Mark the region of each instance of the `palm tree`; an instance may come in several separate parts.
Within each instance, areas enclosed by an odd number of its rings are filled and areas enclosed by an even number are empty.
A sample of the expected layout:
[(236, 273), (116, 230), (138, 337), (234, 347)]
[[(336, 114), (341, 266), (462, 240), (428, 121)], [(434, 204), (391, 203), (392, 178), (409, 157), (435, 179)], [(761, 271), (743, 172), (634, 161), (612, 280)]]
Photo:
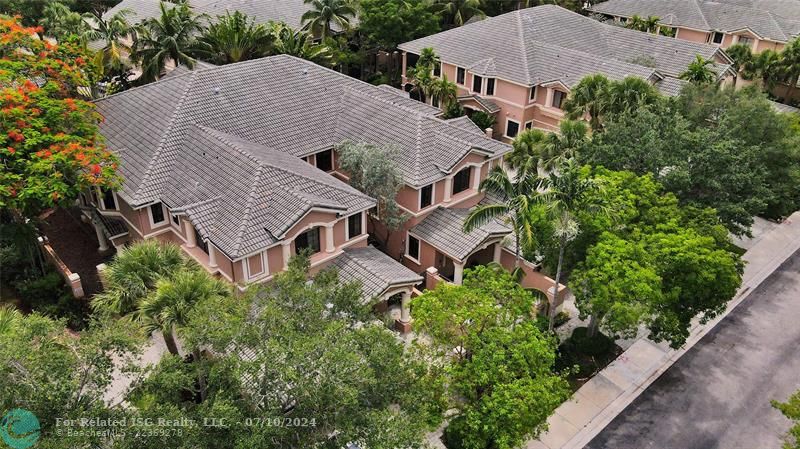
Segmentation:
[(303, 28), (312, 32), (314, 36), (325, 38), (331, 34), (331, 24), (333, 23), (337, 25), (339, 29), (344, 30), (348, 29), (351, 23), (351, 19), (356, 16), (356, 11), (351, 2), (347, 0), (304, 0), (304, 4), (311, 5), (311, 9), (304, 13), (301, 18), (303, 24)]
[(455, 26), (463, 26), (471, 17), (484, 17), (485, 14), (483, 10), (484, 4), (483, 0), (435, 0), (433, 4), (434, 10), (440, 14), (444, 20), (446, 25)]
[(268, 55), (274, 37), (267, 26), (260, 24), (256, 24), (253, 19), (238, 11), (232, 13), (228, 12), (225, 16), (219, 16), (216, 22), (210, 25), (197, 40), (193, 53), (197, 57), (216, 64), (228, 64), (258, 58)]
[(327, 65), (331, 59), (331, 53), (329, 48), (324, 45), (314, 43), (307, 32), (300, 30), (295, 30), (281, 23), (273, 24), (272, 32), (274, 40), (274, 44), (272, 54), (285, 54), (301, 58), (323, 65)]
[[(594, 210), (602, 213), (606, 213), (601, 204), (594, 203), (591, 199), (600, 188), (592, 179), (582, 176), (579, 166), (574, 159), (570, 159), (542, 180), (541, 189), (533, 199), (533, 203), (541, 204), (545, 206), (548, 216), (553, 224), (554, 232), (558, 242), (559, 253), (557, 267), (553, 285), (554, 301), (557, 295), (562, 273), (564, 255), (567, 244), (578, 235), (579, 227), (575, 216), (578, 211), (587, 210)], [(548, 314), (549, 321), (548, 328), (552, 332), (555, 315), (555, 307), (549, 307)]]
[(637, 15), (633, 15), (626, 23), (626, 28), (635, 30), (640, 31), (646, 31), (646, 24), (645, 19)]
[(643, 31), (650, 33), (655, 33), (658, 28), (658, 23), (660, 19), (658, 16), (649, 16), (642, 21)]
[(137, 311), (137, 318), (143, 323), (145, 330), (151, 333), (155, 331), (161, 331), (166, 345), (171, 354), (180, 355), (173, 333), (188, 324), (189, 314), (195, 305), (201, 302), (229, 294), (228, 286), (222, 281), (213, 278), (206, 272), (198, 268), (180, 270), (171, 277), (163, 277), (158, 280), (152, 293), (142, 300)]
[(697, 84), (713, 84), (717, 79), (717, 75), (713, 68), (715, 65), (712, 60), (708, 60), (697, 54), (695, 60), (690, 63), (686, 70), (680, 76), (681, 79)]
[(781, 70), (783, 74), (784, 81), (787, 85), (784, 102), (787, 103), (792, 99), (793, 93), (800, 77), (800, 38), (795, 38), (784, 47), (781, 53)]
[(131, 246), (120, 251), (109, 265), (103, 274), (106, 290), (93, 298), (92, 303), (93, 309), (100, 312), (115, 315), (126, 315), (138, 309), (140, 303), (156, 285), (159, 279), (170, 276), (185, 266), (186, 262), (177, 246), (160, 243), (154, 240), (148, 240)]
[(430, 84), (430, 93), (432, 98), (438, 99), (439, 103), (439, 107), (443, 110), (447, 109), (452, 104), (457, 101), (457, 88), (456, 84), (448, 80), (446, 75), (443, 74), (442, 77), (433, 79)]
[(781, 78), (782, 63), (781, 58), (781, 54), (771, 49), (766, 49), (755, 55), (752, 62), (752, 71), (760, 81), (763, 89), (772, 90)]
[(727, 48), (725, 51), (733, 61), (732, 68), (736, 71), (737, 75), (741, 75), (746, 79), (751, 79), (752, 73), (751, 71), (752, 67), (753, 56), (751, 47), (743, 44), (734, 44)]
[(43, 16), (40, 20), (40, 24), (44, 29), (47, 35), (60, 41), (65, 40), (71, 36), (77, 36), (84, 45), (88, 42), (88, 34), (91, 30), (90, 26), (82, 15), (73, 11), (67, 6), (58, 2), (51, 2), (43, 10)]
[(161, 1), (159, 16), (146, 19), (136, 28), (138, 37), (133, 46), (133, 60), (142, 63), (143, 76), (144, 80), (155, 80), (163, 73), (168, 62), (193, 68), (195, 61), (190, 55), (190, 51), (195, 45), (196, 36), (204, 29), (202, 22), (207, 16), (194, 14), (186, 2), (171, 6)]
[(610, 83), (609, 79), (604, 74), (595, 74), (584, 77), (572, 90), (569, 97), (565, 103), (564, 108), (567, 113), (569, 118), (575, 120), (587, 115), (589, 116), (589, 120), (592, 130), (597, 131), (602, 127), (601, 118), (606, 111), (608, 104), (606, 97), (606, 91)]
[(95, 16), (87, 13), (84, 17), (94, 25), (88, 35), (89, 39), (93, 41), (99, 40), (104, 42), (104, 47), (95, 53), (95, 64), (102, 69), (104, 76), (118, 75), (126, 69), (124, 55), (130, 53), (131, 47), (124, 42), (135, 31), (126, 19), (133, 12), (127, 8), (117, 12), (106, 21), (100, 16)]
[(511, 227), (515, 235), (515, 265), (519, 268), (521, 259), (521, 246), (529, 246), (535, 241), (531, 221), (532, 193), (538, 189), (539, 179), (534, 170), (529, 170), (523, 167), (512, 177), (500, 166), (496, 166), (480, 184), (479, 189), (482, 192), (490, 193), (502, 198), (502, 202), (494, 204), (481, 204), (471, 210), (463, 225), (463, 231), (467, 233), (486, 224), (492, 220), (500, 218), (506, 221)]
[(413, 84), (413, 91), (419, 95), (418, 100), (425, 101), (432, 96), (434, 90), (446, 87), (442, 86), (435, 87), (434, 84), (435, 79), (433, 75), (434, 68), (440, 63), (440, 59), (432, 48), (426, 47), (421, 50), (420, 54), (415, 66), (407, 70), (407, 76)]
[(548, 132), (538, 129), (532, 129), (519, 134), (512, 144), (513, 150), (508, 159), (509, 164), (512, 168), (519, 169), (528, 165), (527, 169), (549, 171), (562, 164), (565, 160), (574, 158), (579, 150), (588, 141), (588, 127), (584, 121), (564, 120), (560, 123), (560, 133)]
[(606, 111), (610, 114), (620, 114), (624, 112), (638, 109), (639, 107), (655, 103), (660, 99), (660, 95), (656, 88), (647, 81), (639, 77), (629, 76), (620, 81), (611, 82), (605, 92), (607, 104)]

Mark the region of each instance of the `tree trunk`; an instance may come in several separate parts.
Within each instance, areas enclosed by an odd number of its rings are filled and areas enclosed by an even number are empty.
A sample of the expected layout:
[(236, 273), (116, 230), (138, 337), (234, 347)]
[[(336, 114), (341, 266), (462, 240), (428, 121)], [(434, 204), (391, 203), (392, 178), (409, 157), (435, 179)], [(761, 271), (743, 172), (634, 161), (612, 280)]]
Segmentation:
[(587, 330), (587, 337), (595, 337), (597, 334), (599, 326), (599, 318), (596, 314), (592, 314), (590, 317), (590, 321)]
[(173, 331), (171, 326), (169, 329), (163, 329), (162, 332), (163, 338), (169, 352), (174, 355), (180, 356), (180, 354), (174, 336)]
[(521, 263), (520, 246), (520, 229), (519, 225), (516, 226), (515, 251), (515, 268), (519, 268)]
[[(200, 390), (200, 394), (201, 402), (206, 400), (207, 394), (207, 384), (205, 374), (202, 370), (198, 369), (198, 382)], [(202, 362), (202, 355), (199, 349), (193, 349), (192, 353), (194, 361), (199, 367)]]
[(562, 236), (559, 243), (559, 255), (556, 274), (554, 281), (554, 285), (553, 300), (548, 310), (548, 330), (553, 331), (554, 327), (554, 323), (556, 304), (559, 294), (559, 286), (563, 261), (566, 243), (566, 237)]

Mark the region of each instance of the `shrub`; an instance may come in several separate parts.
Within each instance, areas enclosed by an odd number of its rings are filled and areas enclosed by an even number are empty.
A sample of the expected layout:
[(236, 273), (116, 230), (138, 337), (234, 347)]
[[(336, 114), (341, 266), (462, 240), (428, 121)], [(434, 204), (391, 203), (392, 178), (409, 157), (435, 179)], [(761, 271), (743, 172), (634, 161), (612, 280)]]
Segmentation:
[(476, 111), (469, 117), (477, 126), (483, 130), (493, 127), (496, 121), (495, 117), (480, 111)]

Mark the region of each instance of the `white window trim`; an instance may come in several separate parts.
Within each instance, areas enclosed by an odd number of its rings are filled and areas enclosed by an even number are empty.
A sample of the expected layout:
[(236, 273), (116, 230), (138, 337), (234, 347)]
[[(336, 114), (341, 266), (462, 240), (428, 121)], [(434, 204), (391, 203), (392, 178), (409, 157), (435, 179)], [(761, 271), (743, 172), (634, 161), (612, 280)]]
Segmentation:
[[(355, 238), (357, 238), (365, 234), (365, 214), (362, 210), (362, 212), (358, 212), (345, 217), (344, 222), (346, 238), (346, 241), (349, 241)], [(361, 221), (361, 233), (355, 236), (350, 236), (349, 223), (349, 219), (356, 215), (360, 215)]]
[[(527, 131), (525, 130), (533, 129), (533, 120), (530, 120), (525, 122), (521, 131), (522, 132)], [(530, 128), (528, 128), (528, 126), (530, 123)]]
[[(467, 80), (467, 76), (468, 74), (466, 69), (465, 68), (456, 66), (455, 79), (455, 83), (458, 85), (467, 87), (466, 86)], [(458, 79), (458, 73), (459, 69), (464, 70), (464, 82), (459, 84)]]
[(417, 246), (418, 246), (417, 250), (418, 258), (421, 254), (421, 240), (407, 232), (406, 235), (406, 248), (405, 255), (408, 259), (413, 261), (418, 264), (422, 264), (418, 259), (411, 256), (409, 250), (411, 237), (418, 241)]
[(155, 204), (147, 206), (147, 210), (149, 222), (151, 228), (162, 226), (165, 222), (170, 221), (169, 215), (163, 203), (158, 203), (161, 207), (164, 220), (159, 222), (155, 222), (152, 212), (152, 208)]
[(119, 205), (119, 201), (115, 191), (111, 189), (112, 196), (114, 203), (114, 209), (109, 209), (105, 207), (105, 197), (102, 191), (99, 187), (95, 187), (99, 204), (97, 205), (101, 210), (106, 211), (120, 211)]
[[(243, 260), (244, 269), (246, 274), (246, 278), (249, 280), (259, 277), (268, 272), (268, 268), (267, 264), (269, 259), (264, 257), (264, 253), (263, 251), (256, 254), (250, 256), (244, 259)], [(262, 271), (255, 273), (250, 272), (249, 259), (257, 254), (261, 259), (261, 263)]]
[(436, 182), (432, 182), (434, 183), (428, 184), (432, 187), (431, 200), (431, 204), (423, 208), (421, 204), (422, 202), (422, 189), (429, 185), (424, 186), (418, 190), (418, 210), (420, 211), (428, 209), (435, 206), (436, 204), (435, 200), (436, 196)]
[[(498, 84), (497, 79), (496, 77), (482, 77), (483, 81), (483, 93), (485, 96), (494, 97), (496, 93)], [(488, 82), (489, 80), (493, 80), (494, 84), (494, 92), (491, 94), (488, 93)]]
[[(170, 224), (175, 228), (179, 230), (179, 231), (182, 230), (182, 221), (180, 216), (175, 214), (172, 214), (171, 211), (169, 215), (170, 217)], [(177, 218), (177, 222), (176, 224), (174, 219), (173, 221), (173, 218)]]
[(537, 86), (533, 86), (530, 88), (530, 92), (534, 93), (533, 94), (532, 98), (529, 92), (529, 95), (528, 103), (535, 103), (537, 99), (538, 95), (538, 91)]
[(517, 132), (517, 136), (523, 129), (520, 123), (520, 122), (517, 121), (507, 117), (506, 121), (506, 125), (503, 132), (505, 138), (512, 139), (516, 138), (516, 136), (512, 137), (507, 134), (509, 122), (513, 122), (517, 124), (518, 129)]

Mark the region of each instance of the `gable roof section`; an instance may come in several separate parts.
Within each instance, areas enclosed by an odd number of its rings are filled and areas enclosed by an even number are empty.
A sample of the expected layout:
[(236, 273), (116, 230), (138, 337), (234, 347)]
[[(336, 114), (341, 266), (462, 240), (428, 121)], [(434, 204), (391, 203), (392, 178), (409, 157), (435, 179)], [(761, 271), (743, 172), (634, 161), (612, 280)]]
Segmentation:
[(321, 208), (348, 214), (371, 207), (375, 204), (373, 199), (296, 157), (248, 142), (207, 127), (191, 125), (173, 161), (161, 198), (176, 212), (186, 214), (202, 235), (208, 238), (227, 255), (235, 259), (276, 243), (288, 230), (311, 210)]
[[(677, 78), (698, 54), (710, 60), (720, 51), (716, 46), (696, 43), (643, 33), (602, 23), (554, 5), (543, 5), (508, 13), (402, 44), (399, 49), (418, 54), (424, 48), (432, 46), (443, 61), (466, 68), (475, 67), (480, 70), (487, 70), (491, 67), (496, 76), (522, 85), (531, 86), (559, 80), (568, 86), (574, 86), (583, 76), (600, 72), (613, 79), (621, 79), (627, 76), (637, 76), (649, 79), (663, 75)], [(652, 58), (656, 67), (647, 67), (636, 61), (646, 57)]]
[(464, 222), (470, 211), (469, 209), (457, 208), (447, 208), (439, 207), (428, 215), (418, 224), (409, 230), (409, 232), (450, 256), (463, 262), (468, 256), (492, 238), (508, 236), (512, 231), (509, 227), (497, 220), (493, 220), (469, 233), (464, 233), (462, 229)]
[(374, 247), (369, 246), (360, 248), (348, 248), (333, 261), (332, 265), (338, 269), (340, 279), (345, 282), (360, 282), (362, 286), (362, 297), (366, 300), (370, 300), (382, 294), (392, 287), (404, 285), (415, 284), (422, 282), (423, 278), (419, 275)]
[(800, 0), (717, 0), (713, 1), (697, 0), (611, 0), (593, 6), (591, 10), (598, 13), (624, 17), (641, 16), (656, 16), (661, 18), (661, 23), (669, 25), (708, 31), (735, 32), (749, 30), (760, 38), (780, 42), (787, 42), (800, 33)]

